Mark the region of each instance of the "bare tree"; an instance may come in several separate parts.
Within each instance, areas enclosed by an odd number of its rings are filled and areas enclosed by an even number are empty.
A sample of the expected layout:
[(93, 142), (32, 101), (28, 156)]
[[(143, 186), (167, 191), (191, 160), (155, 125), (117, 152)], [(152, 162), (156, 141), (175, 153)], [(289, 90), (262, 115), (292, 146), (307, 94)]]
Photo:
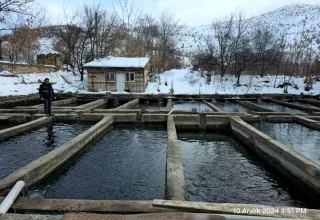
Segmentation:
[(257, 29), (254, 33), (253, 40), (253, 45), (255, 52), (257, 56), (257, 66), (260, 76), (263, 77), (266, 73), (274, 64), (276, 58), (276, 54), (277, 52), (275, 48), (275, 41), (274, 36), (269, 29), (269, 27), (266, 27), (262, 26)]
[(156, 62), (157, 66), (157, 72), (159, 73), (163, 71), (168, 69), (170, 63), (170, 59), (174, 60), (174, 56), (176, 51), (175, 42), (176, 37), (179, 33), (180, 32), (182, 27), (179, 24), (178, 20), (176, 20), (174, 16), (171, 14), (167, 12), (163, 12), (160, 17), (159, 24), (159, 35), (157, 41), (157, 49), (156, 47), (157, 54), (157, 58)]
[(1, 0), (0, 3), (0, 23), (4, 22), (9, 14), (29, 14), (30, 7), (30, 3), (34, 2), (36, 0)]
[(250, 44), (251, 42), (250, 38), (242, 36), (237, 42), (235, 48), (233, 52), (233, 61), (231, 66), (232, 66), (237, 79), (236, 87), (240, 85), (240, 78), (242, 74), (248, 67), (254, 63), (256, 59), (256, 55), (255, 52)]
[(35, 9), (32, 15), (19, 14), (15, 16), (13, 20), (8, 23), (12, 29), (10, 33), (7, 38), (7, 53), (11, 62), (17, 62), (19, 59), (31, 64), (34, 62), (34, 56), (39, 47), (38, 37), (40, 36), (40, 28), (45, 20), (45, 13), (41, 9), (37, 10)]
[(152, 16), (148, 14), (143, 14), (139, 19), (136, 26), (136, 38), (137, 56), (144, 56), (147, 54), (151, 56), (153, 52), (155, 47), (156, 40), (159, 36), (159, 30), (158, 25), (156, 21)]
[[(35, 0), (1, 0), (0, 3), (0, 60), (4, 59), (3, 58), (3, 46), (4, 38), (12, 33), (9, 32), (12, 31), (18, 27), (20, 25), (21, 27), (21, 20), (26, 20), (25, 17), (28, 17), (29, 20), (34, 19), (32, 20), (36, 20), (34, 18), (39, 16), (39, 11), (35, 10), (37, 9), (31, 6), (34, 1), (35, 3)], [(43, 8), (41, 11), (44, 12)]]
[(274, 83), (274, 88), (276, 88), (276, 84), (278, 76), (282, 68), (281, 68), (284, 61), (285, 56), (285, 52), (287, 43), (286, 34), (284, 33), (283, 32), (277, 40), (276, 39), (275, 46), (275, 61), (274, 63), (276, 72), (275, 73), (276, 75)]
[(221, 19), (216, 20), (212, 23), (210, 37), (206, 39), (206, 44), (208, 53), (211, 57), (210, 61), (212, 65), (216, 66), (220, 73), (222, 79), (225, 75), (233, 61), (234, 57), (234, 52), (237, 46), (241, 40), (249, 30), (248, 22), (245, 18), (244, 13), (236, 11), (238, 12), (233, 13), (228, 17)]
[(92, 61), (96, 58), (100, 58), (109, 55), (115, 43), (118, 39), (119, 27), (116, 16), (112, 13), (108, 13), (98, 5), (85, 6), (80, 10), (75, 12), (73, 16), (69, 17), (65, 13), (66, 21), (66, 25), (61, 25), (58, 31), (58, 37), (63, 44), (67, 59), (66, 58), (66, 63), (74, 67), (81, 75), (81, 80), (83, 80), (84, 66), (85, 63)]
[(123, 42), (124, 51), (124, 55), (129, 56), (130, 56), (135, 53), (135, 49), (133, 41), (134, 41), (134, 37), (135, 29), (137, 23), (141, 15), (141, 13), (138, 7), (134, 4), (134, 0), (118, 0), (118, 8), (114, 7), (114, 11), (118, 17), (121, 22), (122, 25), (121, 25), (124, 37)]

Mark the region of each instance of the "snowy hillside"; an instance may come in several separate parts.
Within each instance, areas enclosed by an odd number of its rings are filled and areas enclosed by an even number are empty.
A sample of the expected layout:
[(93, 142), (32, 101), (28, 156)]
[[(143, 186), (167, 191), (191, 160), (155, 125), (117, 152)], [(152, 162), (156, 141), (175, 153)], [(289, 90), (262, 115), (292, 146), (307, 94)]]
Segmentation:
[(57, 40), (55, 37), (41, 37), (38, 39), (39, 45), (39, 49), (37, 53), (38, 54), (49, 54), (49, 53), (53, 54), (60, 53), (54, 50), (53, 51), (53, 47)]
[[(256, 27), (261, 26), (268, 26), (271, 28), (272, 32), (278, 35), (282, 33), (286, 33), (289, 41), (293, 42), (292, 41), (296, 38), (300, 36), (300, 33), (303, 33), (307, 35), (309, 39), (314, 39), (313, 48), (320, 50), (320, 5), (296, 4), (290, 4), (264, 14), (249, 19), (252, 26)], [(196, 51), (202, 43), (203, 37), (207, 35), (209, 32), (210, 25), (204, 25), (206, 26), (190, 27), (186, 27), (177, 39), (177, 47), (182, 51), (188, 53)], [(304, 23), (306, 28), (303, 30)]]

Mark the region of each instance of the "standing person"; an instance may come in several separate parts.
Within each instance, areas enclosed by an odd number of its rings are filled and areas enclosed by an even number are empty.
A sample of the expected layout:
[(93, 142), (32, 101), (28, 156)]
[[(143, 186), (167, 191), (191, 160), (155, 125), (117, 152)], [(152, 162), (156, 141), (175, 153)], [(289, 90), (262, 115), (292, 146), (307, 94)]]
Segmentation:
[(53, 114), (51, 114), (51, 107), (52, 99), (56, 99), (52, 86), (52, 84), (50, 83), (48, 78), (47, 77), (41, 85), (40, 84), (39, 92), (41, 100), (44, 101), (44, 111), (47, 117), (53, 116)]

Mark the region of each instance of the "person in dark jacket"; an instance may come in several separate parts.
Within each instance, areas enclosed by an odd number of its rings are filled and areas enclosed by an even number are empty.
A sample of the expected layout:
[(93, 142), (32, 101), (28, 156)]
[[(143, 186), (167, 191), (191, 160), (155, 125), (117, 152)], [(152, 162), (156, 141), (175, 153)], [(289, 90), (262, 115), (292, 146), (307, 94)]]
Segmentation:
[(50, 83), (48, 78), (46, 78), (44, 82), (40, 85), (39, 92), (41, 100), (44, 101), (44, 111), (47, 117), (53, 116), (53, 114), (51, 114), (51, 104), (53, 99), (56, 99), (53, 89), (52, 84)]

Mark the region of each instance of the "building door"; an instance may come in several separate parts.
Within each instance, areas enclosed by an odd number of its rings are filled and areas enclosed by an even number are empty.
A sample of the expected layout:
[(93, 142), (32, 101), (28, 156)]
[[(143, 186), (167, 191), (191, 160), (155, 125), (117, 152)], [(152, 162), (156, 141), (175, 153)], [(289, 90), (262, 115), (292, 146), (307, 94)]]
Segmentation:
[(125, 90), (125, 87), (126, 77), (125, 73), (117, 73), (116, 75), (116, 79), (117, 91), (120, 92)]

